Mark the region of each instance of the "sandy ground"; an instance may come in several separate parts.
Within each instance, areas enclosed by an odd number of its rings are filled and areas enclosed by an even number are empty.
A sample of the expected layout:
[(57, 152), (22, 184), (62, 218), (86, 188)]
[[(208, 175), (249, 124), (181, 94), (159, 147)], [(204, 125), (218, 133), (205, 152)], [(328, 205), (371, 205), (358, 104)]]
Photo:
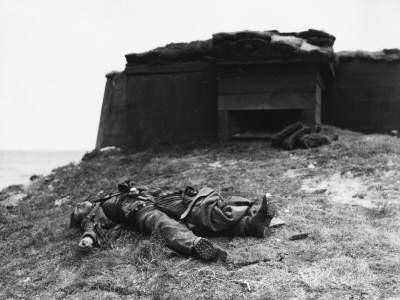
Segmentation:
[[(387, 205), (398, 203), (400, 192), (394, 187), (400, 185), (400, 173), (395, 170), (386, 171), (377, 173), (372, 176), (367, 176), (357, 177), (349, 171), (344, 174), (336, 172), (328, 176), (324, 175), (311, 177), (307, 177), (308, 169), (297, 169), (295, 170), (288, 170), (285, 175), (290, 178), (305, 177), (302, 183), (301, 190), (307, 193), (314, 194), (322, 194), (326, 196), (328, 200), (337, 203), (362, 206), (368, 208), (374, 208), (384, 204)], [(384, 191), (391, 190), (390, 196)], [(317, 168), (309, 164), (308, 168)], [(376, 199), (384, 199), (384, 201)]]

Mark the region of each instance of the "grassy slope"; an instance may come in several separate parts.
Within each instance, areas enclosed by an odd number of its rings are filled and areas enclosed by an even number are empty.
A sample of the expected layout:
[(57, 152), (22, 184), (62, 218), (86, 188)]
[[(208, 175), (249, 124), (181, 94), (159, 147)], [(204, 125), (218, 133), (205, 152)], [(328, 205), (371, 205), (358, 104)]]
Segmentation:
[[(54, 170), (47, 179), (41, 178), (26, 189), (31, 196), (23, 203), (10, 211), (0, 206), (0, 299), (384, 299), (400, 295), (400, 254), (398, 201), (400, 175), (397, 171), (400, 164), (400, 140), (389, 136), (364, 135), (328, 128), (339, 133), (339, 141), (329, 146), (311, 150), (280, 151), (272, 148), (265, 142), (242, 142), (189, 149), (162, 149), (132, 153), (113, 151), (102, 153), (76, 166), (70, 165)], [(79, 255), (75, 249), (80, 233), (67, 229), (69, 212), (76, 202), (115, 191), (116, 184), (127, 177), (154, 187), (210, 186), (230, 194), (261, 200), (261, 195), (268, 191), (274, 195), (282, 217), (288, 222), (287, 226), (276, 230), (270, 239), (213, 237), (214, 242), (229, 250), (227, 263), (208, 263), (174, 254), (162, 245), (162, 240), (158, 236), (146, 237), (136, 233), (127, 233), (109, 250), (96, 250), (90, 255)], [(337, 173), (345, 181), (358, 179), (366, 185), (361, 200), (373, 196), (374, 207), (367, 208), (332, 201), (333, 186), (328, 186), (327, 191), (304, 189), (305, 182), (326, 180)], [(309, 232), (310, 238), (291, 242), (288, 236), (299, 231)], [(55, 200), (63, 199), (61, 206), (55, 205)], [(311, 162), (316, 168), (309, 168)]]

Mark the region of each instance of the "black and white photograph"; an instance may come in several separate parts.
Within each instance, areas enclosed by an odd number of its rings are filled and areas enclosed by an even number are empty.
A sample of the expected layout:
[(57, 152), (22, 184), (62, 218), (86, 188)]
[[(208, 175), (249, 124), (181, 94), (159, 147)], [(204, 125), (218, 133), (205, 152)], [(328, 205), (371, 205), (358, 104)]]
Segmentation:
[(400, 300), (400, 0), (55, 0), (0, 0), (0, 299), (9, 300), (248, 300)]

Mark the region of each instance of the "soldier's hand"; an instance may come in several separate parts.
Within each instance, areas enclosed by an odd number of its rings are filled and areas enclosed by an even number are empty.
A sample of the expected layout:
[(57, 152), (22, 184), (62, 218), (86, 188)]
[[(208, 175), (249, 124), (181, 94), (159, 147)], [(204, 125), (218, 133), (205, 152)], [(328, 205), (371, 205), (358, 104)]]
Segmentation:
[(93, 240), (91, 237), (87, 236), (80, 240), (80, 242), (78, 244), (78, 248), (79, 252), (84, 253), (88, 253), (92, 250), (94, 241)]

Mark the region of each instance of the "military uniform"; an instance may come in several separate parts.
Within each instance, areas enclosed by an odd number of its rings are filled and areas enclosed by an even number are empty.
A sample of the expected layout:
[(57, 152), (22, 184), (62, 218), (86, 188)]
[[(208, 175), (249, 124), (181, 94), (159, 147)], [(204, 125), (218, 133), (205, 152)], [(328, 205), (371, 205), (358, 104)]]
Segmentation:
[(198, 237), (184, 224), (178, 222), (159, 210), (154, 205), (154, 198), (150, 193), (141, 191), (139, 195), (125, 195), (109, 199), (102, 203), (96, 204), (89, 214), (82, 220), (82, 229), (83, 231), (82, 238), (88, 236), (92, 237), (95, 246), (106, 247), (110, 242), (118, 237), (123, 229), (131, 227), (145, 234), (151, 234), (156, 231), (162, 236), (167, 246), (171, 249), (184, 255), (193, 255), (193, 248), (194, 242)]
[[(223, 198), (219, 193), (207, 186), (199, 190), (188, 187), (183, 191), (166, 192), (161, 194), (149, 191), (144, 188), (135, 189), (136, 193), (125, 193), (96, 204), (82, 222), (83, 233), (82, 238), (89, 236), (93, 239), (95, 246), (106, 247), (110, 242), (118, 237), (122, 230), (131, 227), (142, 233), (149, 234), (158, 232), (169, 248), (183, 255), (198, 255), (203, 258), (210, 259), (217, 257), (226, 256), (226, 253), (206, 239), (201, 239), (199, 244), (199, 235), (214, 233), (235, 236), (248, 236), (265, 237), (265, 231), (272, 216), (268, 215), (267, 207), (258, 219), (253, 217), (250, 212), (250, 208), (254, 203), (250, 200), (239, 197), (232, 197), (228, 200)], [(251, 221), (258, 220), (257, 224)]]

